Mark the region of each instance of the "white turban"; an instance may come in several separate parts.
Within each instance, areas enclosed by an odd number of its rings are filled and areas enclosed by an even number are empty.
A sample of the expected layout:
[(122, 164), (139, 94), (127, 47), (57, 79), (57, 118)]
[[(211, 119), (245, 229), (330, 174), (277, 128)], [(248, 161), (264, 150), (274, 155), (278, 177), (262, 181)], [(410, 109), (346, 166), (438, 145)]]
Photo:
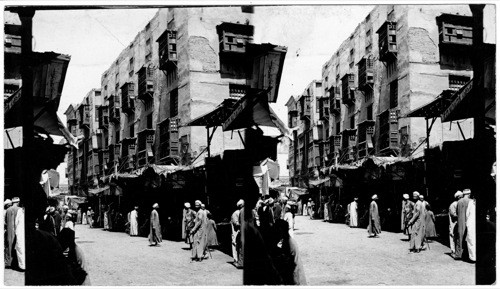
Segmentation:
[(471, 193), (471, 190), (469, 189), (464, 189), (463, 191), (463, 195), (467, 195)]
[(454, 195), (455, 198), (462, 197), (463, 195), (464, 194), (460, 191), (457, 191)]
[(196, 200), (195, 202), (195, 206), (201, 206), (202, 203), (200, 202), (202, 201)]
[(238, 208), (239, 207), (243, 207), (244, 205), (244, 200), (240, 199), (237, 203)]
[(418, 193), (420, 192), (414, 191), (413, 193), (413, 197), (419, 197), (420, 194)]
[(13, 202), (9, 199), (7, 199), (4, 201), (4, 205), (7, 205), (12, 203)]
[(405, 199), (409, 199), (409, 195), (407, 194), (403, 194), (403, 198)]
[(158, 203), (154, 203), (156, 204), (153, 204), (153, 208), (158, 208), (159, 207)]
[(377, 193), (376, 195), (375, 193), (372, 197), (373, 201), (375, 199), (378, 199)]
[(187, 208), (190, 208), (191, 206), (189, 202), (187, 202), (183, 205)]

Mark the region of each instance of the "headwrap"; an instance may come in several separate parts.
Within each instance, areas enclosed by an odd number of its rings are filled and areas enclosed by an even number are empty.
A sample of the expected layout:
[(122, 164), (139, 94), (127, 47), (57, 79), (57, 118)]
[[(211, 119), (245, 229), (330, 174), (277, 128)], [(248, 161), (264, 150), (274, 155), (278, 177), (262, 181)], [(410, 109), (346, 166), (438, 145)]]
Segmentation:
[(463, 191), (463, 195), (466, 195), (471, 194), (471, 190), (469, 189), (464, 189)]
[(378, 199), (377, 193), (376, 195), (375, 193), (372, 197), (373, 200)]
[(6, 199), (4, 202), (4, 206), (7, 205), (13, 204), (11, 203), (13, 202), (9, 199)]
[(419, 197), (420, 199), (424, 199), (424, 195), (420, 194)]
[(156, 204), (153, 204), (153, 208), (155, 208), (155, 209), (159, 207), (158, 203), (154, 203)]
[(237, 207), (243, 207), (244, 205), (244, 200), (240, 199), (237, 203)]
[(454, 195), (455, 198), (462, 197), (463, 195), (464, 194), (460, 191), (457, 191)]
[(413, 197), (418, 197), (420, 195), (419, 192), (415, 191), (413, 193)]
[(202, 201), (196, 200), (195, 202), (195, 206), (201, 206), (202, 203), (200, 202)]
[(190, 208), (191, 206), (189, 202), (187, 202), (183, 205), (187, 208)]
[(407, 194), (403, 194), (403, 198), (405, 199), (409, 199), (409, 195)]
[(12, 199), (12, 203), (16, 203), (20, 202), (20, 201), (19, 197), (15, 197)]

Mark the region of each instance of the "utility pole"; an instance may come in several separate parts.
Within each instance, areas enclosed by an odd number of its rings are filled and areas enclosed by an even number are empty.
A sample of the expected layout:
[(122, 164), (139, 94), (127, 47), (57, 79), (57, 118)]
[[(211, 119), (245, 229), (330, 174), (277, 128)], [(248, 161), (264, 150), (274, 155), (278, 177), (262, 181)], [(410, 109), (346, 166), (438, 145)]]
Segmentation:
[(35, 244), (33, 244), (33, 236), (35, 225), (36, 204), (35, 206), (36, 182), (32, 163), (34, 152), (34, 127), (33, 106), (34, 104), (33, 93), (32, 48), (32, 19), (35, 13), (34, 9), (26, 8), (20, 8), (17, 12), (21, 21), (21, 70), (22, 84), (21, 96), (23, 144), (22, 149), (21, 178), (23, 182), (19, 184), (21, 189), (21, 201), (25, 207), (25, 241), (26, 263), (26, 272), (25, 285), (33, 285), (32, 281), (29, 277), (35, 268), (31, 266), (35, 250)]

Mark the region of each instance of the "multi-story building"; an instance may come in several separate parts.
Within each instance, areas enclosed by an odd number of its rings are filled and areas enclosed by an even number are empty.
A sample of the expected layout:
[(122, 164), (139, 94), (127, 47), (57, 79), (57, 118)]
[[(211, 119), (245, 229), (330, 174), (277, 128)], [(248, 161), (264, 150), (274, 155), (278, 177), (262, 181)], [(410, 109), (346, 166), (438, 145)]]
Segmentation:
[[(444, 124), (437, 118), (427, 122), (424, 118), (407, 118), (408, 113), (431, 102), (439, 96), (444, 101), (472, 78), (472, 68), (470, 58), (472, 39), (472, 19), (470, 10), (467, 5), (444, 6), (440, 5), (380, 5), (371, 11), (326, 63), (322, 66), (322, 97), (317, 100), (318, 113), (324, 113), (319, 118), (324, 123), (328, 123), (330, 144), (327, 162), (318, 164), (326, 166), (336, 163), (346, 163), (355, 161), (371, 155), (384, 156), (422, 156), (424, 148), (438, 145), (449, 140), (456, 140), (471, 137), (473, 128), (471, 119), (451, 124)], [(314, 147), (305, 149), (300, 146), (308, 140), (302, 141), (300, 133), (302, 125), (306, 130), (311, 128), (301, 123), (297, 132), (298, 141), (299, 159), (296, 163), (311, 158), (300, 156), (300, 151), (315, 151)], [(290, 116), (294, 114), (293, 100), (288, 103)], [(329, 108), (329, 116), (325, 115), (325, 107)]]
[[(205, 127), (183, 125), (212, 110), (224, 100), (230, 98), (237, 99), (245, 95), (250, 87), (248, 70), (244, 63), (247, 44), (252, 42), (254, 28), (250, 23), (251, 13), (240, 7), (182, 8), (161, 9), (128, 46), (119, 55), (101, 77), (101, 96), (88, 107), (93, 123), (84, 138), (87, 142), (73, 159), (76, 168), (87, 169), (86, 173), (76, 171), (74, 182), (80, 177), (80, 181), (86, 178), (89, 184), (91, 176), (105, 176), (117, 172), (129, 172), (153, 163), (160, 165), (171, 164), (191, 165), (194, 161), (199, 162), (204, 160), (207, 146), (207, 135)], [(229, 149), (244, 149), (242, 139), (220, 129), (211, 136), (210, 151), (212, 156)], [(68, 108), (68, 112), (87, 109), (82, 103), (79, 107)], [(78, 162), (81, 156), (83, 163)]]

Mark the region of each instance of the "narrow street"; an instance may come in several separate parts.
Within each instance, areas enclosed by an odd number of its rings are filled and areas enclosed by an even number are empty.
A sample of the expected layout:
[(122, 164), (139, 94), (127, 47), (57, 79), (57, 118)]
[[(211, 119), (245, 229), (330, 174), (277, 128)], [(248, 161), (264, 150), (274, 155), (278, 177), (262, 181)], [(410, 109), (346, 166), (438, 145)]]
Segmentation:
[[(383, 232), (380, 238), (369, 238), (364, 228), (352, 229), (342, 224), (334, 224), (310, 219), (304, 216), (297, 216), (295, 236), (298, 243), (306, 274), (308, 285), (471, 285), (475, 283), (475, 273), (474, 264), (454, 260), (446, 254), (450, 248), (436, 242), (430, 243), (430, 248), (418, 254), (408, 254), (408, 244), (402, 234)], [(101, 229), (89, 229), (88, 226), (77, 225), (77, 244), (84, 250), (92, 285), (120, 285), (124, 286), (169, 285), (242, 285), (242, 271), (227, 263), (232, 261), (231, 257), (216, 250), (212, 252), (212, 258), (199, 263), (190, 263), (190, 252), (185, 244), (180, 242), (164, 241), (160, 247), (148, 247), (148, 239), (140, 237), (129, 237), (126, 233), (106, 232)]]
[(453, 260), (448, 254), (449, 248), (437, 242), (430, 243), (430, 248), (418, 254), (408, 254), (409, 243), (403, 240), (405, 235), (382, 231), (380, 238), (369, 238), (365, 228), (350, 228), (344, 224), (328, 223), (318, 220), (311, 220), (305, 216), (296, 216), (295, 221), (295, 237), (298, 243), (307, 278), (308, 284), (321, 286), (328, 285), (470, 285), (475, 284), (475, 268), (474, 264)]
[(92, 286), (166, 286), (170, 285), (187, 286), (202, 285), (206, 286), (225, 285), (242, 285), (242, 270), (236, 269), (231, 263), (233, 258), (217, 250), (211, 252), (212, 259), (190, 263), (191, 251), (186, 249), (189, 246), (182, 242), (163, 241), (160, 247), (150, 247), (147, 238), (139, 237), (130, 237), (127, 233), (105, 231), (99, 228), (91, 229), (86, 225), (76, 225), (76, 243), (84, 252), (90, 278)]

